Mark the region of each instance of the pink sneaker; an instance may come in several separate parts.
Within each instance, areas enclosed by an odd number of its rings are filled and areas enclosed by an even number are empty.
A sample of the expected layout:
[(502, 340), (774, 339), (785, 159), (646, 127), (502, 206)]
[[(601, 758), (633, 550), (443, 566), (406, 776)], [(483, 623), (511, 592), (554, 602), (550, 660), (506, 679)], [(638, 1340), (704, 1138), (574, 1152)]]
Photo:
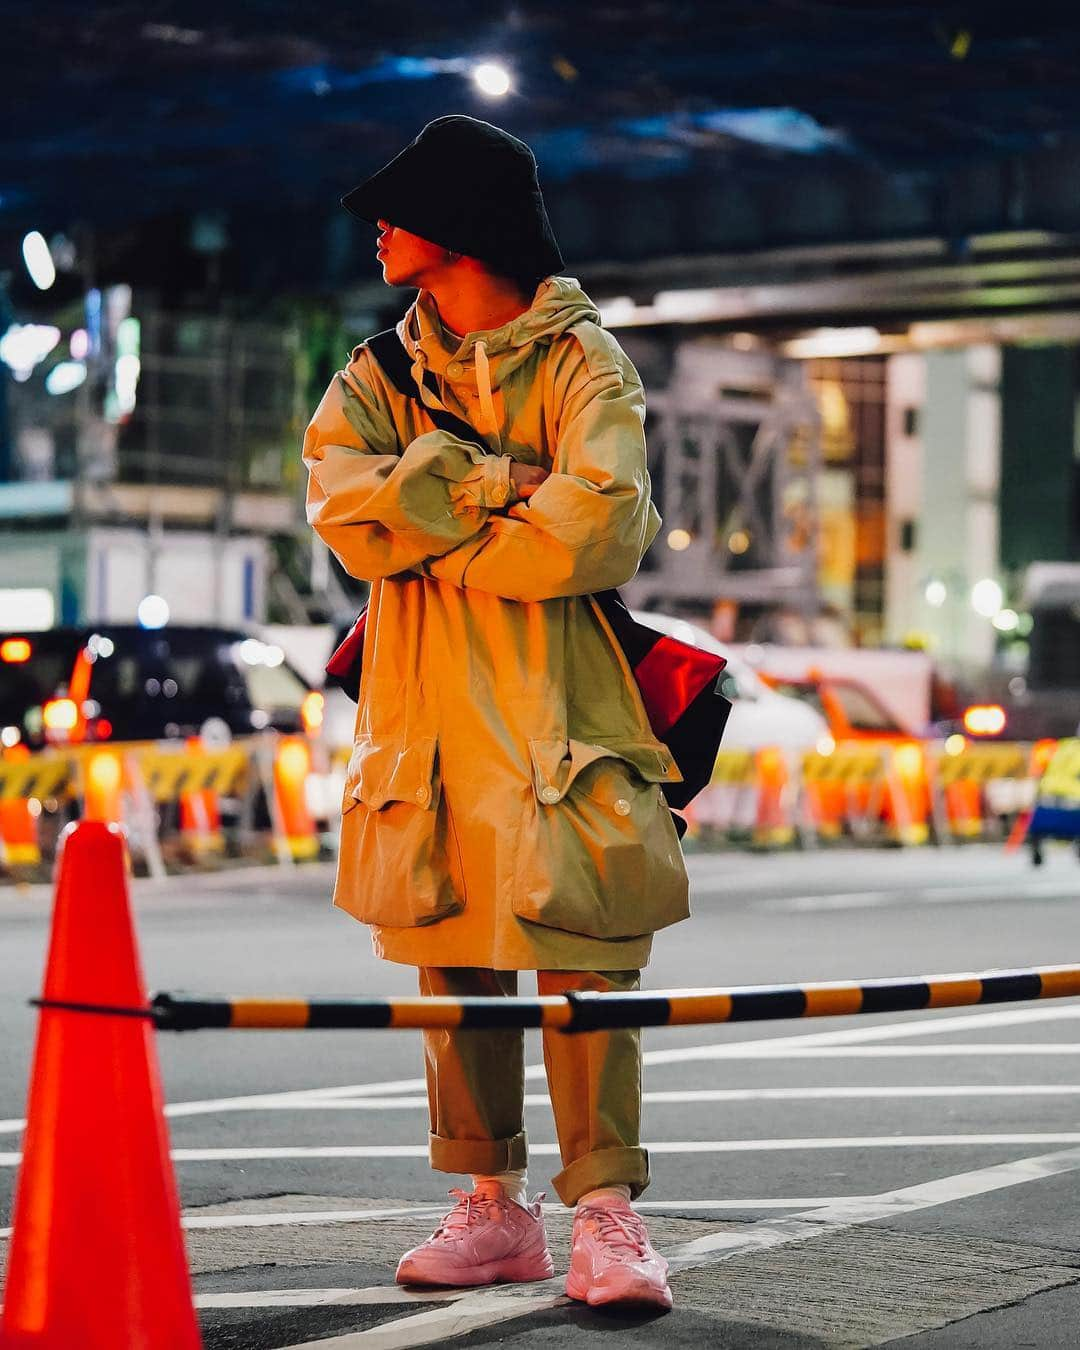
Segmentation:
[(399, 1262), (395, 1280), (400, 1284), (471, 1286), (502, 1282), (540, 1281), (553, 1275), (553, 1264), (547, 1243), (539, 1196), (526, 1208), (509, 1199), (498, 1182), (481, 1182), (472, 1195), (455, 1188), (448, 1193), (458, 1201), (429, 1239), (405, 1254)]
[(609, 1199), (579, 1206), (575, 1214), (570, 1266), (565, 1290), (569, 1297), (594, 1306), (612, 1303), (650, 1304), (669, 1310), (673, 1302), (667, 1280), (668, 1264), (651, 1245), (643, 1220), (617, 1193)]

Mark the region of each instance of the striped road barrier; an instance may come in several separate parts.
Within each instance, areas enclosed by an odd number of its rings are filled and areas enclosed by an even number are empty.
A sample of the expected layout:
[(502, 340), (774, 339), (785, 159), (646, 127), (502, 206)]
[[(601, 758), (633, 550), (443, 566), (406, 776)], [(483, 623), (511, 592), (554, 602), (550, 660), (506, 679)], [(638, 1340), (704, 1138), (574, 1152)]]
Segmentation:
[(1041, 968), (784, 986), (760, 986), (620, 994), (572, 993), (564, 996), (488, 998), (429, 997), (368, 999), (212, 998), (165, 992), (156, 993), (146, 1007), (130, 1007), (41, 999), (30, 1000), (35, 1006), (94, 1014), (147, 1017), (162, 1031), (259, 1029), (263, 1030), (543, 1028), (580, 1032), (627, 1027), (689, 1025), (894, 1012), (1080, 996), (1080, 965)]

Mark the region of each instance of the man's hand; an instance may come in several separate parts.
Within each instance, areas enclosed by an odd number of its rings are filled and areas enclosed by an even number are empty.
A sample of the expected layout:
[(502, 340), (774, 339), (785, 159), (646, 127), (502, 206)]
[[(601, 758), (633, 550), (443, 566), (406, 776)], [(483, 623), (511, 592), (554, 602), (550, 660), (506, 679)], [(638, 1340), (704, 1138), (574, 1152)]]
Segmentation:
[(528, 499), (549, 475), (549, 471), (541, 467), (515, 462), (510, 465), (511, 479), (519, 498), (523, 500)]

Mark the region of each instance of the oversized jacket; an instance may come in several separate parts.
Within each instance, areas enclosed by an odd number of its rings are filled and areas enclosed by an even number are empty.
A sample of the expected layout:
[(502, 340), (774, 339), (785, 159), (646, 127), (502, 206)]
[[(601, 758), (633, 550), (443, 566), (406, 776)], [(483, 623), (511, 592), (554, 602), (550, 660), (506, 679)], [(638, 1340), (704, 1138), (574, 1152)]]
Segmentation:
[[(304, 435), (308, 521), (350, 574), (371, 582), (356, 730), (345, 787), (334, 903), (372, 926), (375, 951), (386, 959), (418, 965), (534, 969), (631, 969), (646, 963), (654, 931), (686, 917), (688, 884), (679, 842), (659, 784), (681, 778), (668, 750), (652, 733), (632, 672), (591, 595), (631, 579), (661, 523), (650, 496), (643, 430), (644, 398), (639, 376), (573, 277), (551, 277), (539, 286), (529, 310), (500, 328), (456, 337), (443, 328), (431, 295), (423, 290), (397, 327), (418, 379), (433, 372), (442, 404), (481, 433), (492, 453), (433, 427), (422, 406), (395, 391), (363, 343), (333, 378)], [(543, 465), (551, 473), (527, 501), (518, 500), (509, 473), (514, 461)]]

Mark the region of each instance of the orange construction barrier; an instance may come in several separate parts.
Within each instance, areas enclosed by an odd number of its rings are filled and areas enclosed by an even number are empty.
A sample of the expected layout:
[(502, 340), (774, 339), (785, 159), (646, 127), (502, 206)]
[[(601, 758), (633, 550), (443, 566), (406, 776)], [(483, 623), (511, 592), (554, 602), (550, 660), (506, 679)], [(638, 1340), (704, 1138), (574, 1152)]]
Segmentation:
[(314, 821), (307, 807), (306, 794), (306, 782), (311, 770), (310, 748), (305, 738), (298, 736), (282, 737), (276, 748), (273, 766), (273, 783), (276, 806), (274, 814), (274, 829), (278, 844), (294, 859), (312, 858), (318, 854), (319, 844)]
[[(171, 1163), (151, 1020), (137, 1015), (105, 1015), (43, 1005), (39, 1016), (22, 1165), (15, 1200), (14, 1224), (0, 1334), (0, 1350), (195, 1350), (201, 1345), (182, 1237), (177, 1191)], [(148, 1010), (127, 894), (122, 835), (115, 825), (83, 821), (64, 831), (43, 1000)]]

